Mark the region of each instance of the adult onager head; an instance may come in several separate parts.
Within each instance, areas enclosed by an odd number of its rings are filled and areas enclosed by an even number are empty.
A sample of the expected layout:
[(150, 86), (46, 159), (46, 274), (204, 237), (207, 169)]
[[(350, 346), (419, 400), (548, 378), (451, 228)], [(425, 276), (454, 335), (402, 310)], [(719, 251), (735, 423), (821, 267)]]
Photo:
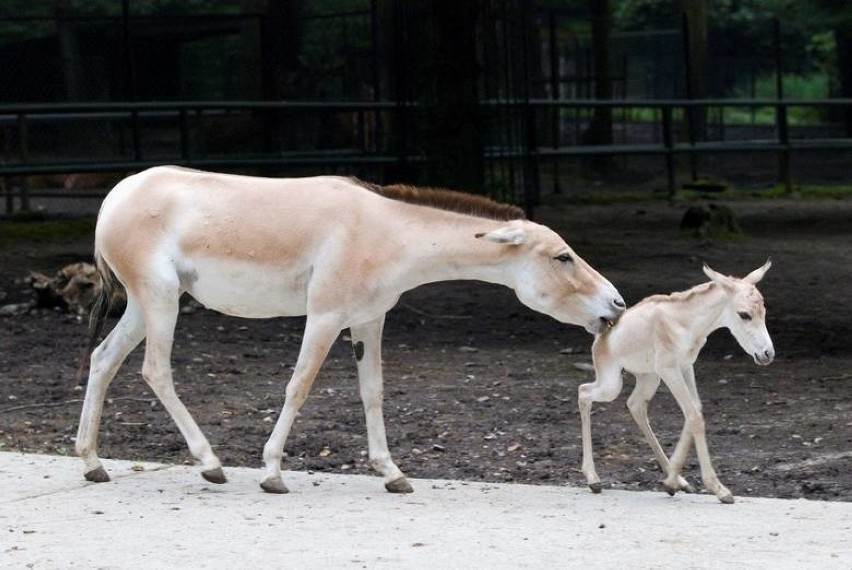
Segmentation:
[[(93, 481), (109, 480), (95, 451), (105, 392), (127, 354), (146, 337), (142, 375), (176, 423), (209, 482), (225, 482), (220, 461), (174, 390), (170, 361), (179, 298), (184, 291), (209, 308), (234, 316), (255, 318), (307, 315), (302, 346), (287, 389), (284, 408), (264, 449), (266, 476), (261, 485), (267, 492), (286, 493), (280, 470), (284, 445), (293, 422), (333, 342), (345, 327), (351, 331), (367, 425), (370, 465), (384, 476), (386, 489), (404, 493), (412, 489), (388, 452), (382, 410), (382, 379), (380, 346), (385, 314), (404, 292), (422, 284), (444, 280), (471, 279), (503, 284), (514, 289), (522, 302), (563, 322), (584, 326), (593, 333), (601, 330), (621, 314), (625, 304), (615, 288), (548, 228), (522, 219), (521, 210), (454, 193), (369, 185), (356, 180), (331, 176), (296, 179), (271, 179), (201, 172), (175, 167), (156, 167), (121, 181), (103, 201), (96, 228), (95, 257), (102, 274), (116, 277), (127, 289), (127, 308), (115, 328), (94, 351), (75, 450), (86, 463), (86, 478)], [(93, 336), (97, 335), (104, 312), (94, 311)], [(433, 203), (469, 213), (441, 209), (408, 202)]]
[[(706, 441), (702, 408), (696, 386), (693, 365), (709, 334), (718, 328), (728, 328), (746, 353), (759, 365), (768, 365), (774, 358), (774, 348), (765, 323), (766, 313), (762, 296), (756, 286), (772, 263), (768, 262), (742, 279), (724, 276), (704, 265), (704, 271), (711, 281), (680, 293), (650, 296), (626, 311), (615, 326), (596, 337), (593, 352), (596, 382), (580, 385), (579, 392), (583, 445), (582, 470), (591, 489), (597, 493), (601, 491), (600, 479), (595, 471), (591, 443), (590, 413), (593, 401), (613, 401), (622, 389), (622, 369), (636, 376), (636, 385), (627, 403), (633, 417), (652, 449), (666, 477), (664, 484), (670, 495), (679, 490), (692, 491), (691, 487), (680, 475), (691, 444), (695, 440), (704, 485), (724, 503), (733, 503), (733, 495), (719, 480), (712, 465)], [(683, 433), (669, 462), (650, 426), (647, 413), (648, 404), (663, 379), (685, 415)]]

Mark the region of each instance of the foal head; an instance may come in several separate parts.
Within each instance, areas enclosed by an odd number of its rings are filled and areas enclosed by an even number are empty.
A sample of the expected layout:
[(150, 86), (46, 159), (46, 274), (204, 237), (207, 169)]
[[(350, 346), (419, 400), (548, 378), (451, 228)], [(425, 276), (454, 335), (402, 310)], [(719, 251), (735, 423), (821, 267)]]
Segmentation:
[(741, 279), (721, 275), (705, 264), (704, 273), (727, 293), (727, 302), (720, 318), (721, 325), (729, 329), (744, 351), (751, 355), (757, 365), (768, 365), (773, 361), (775, 353), (772, 341), (766, 327), (765, 319), (766, 313), (763, 297), (755, 285), (760, 281), (771, 265), (769, 259), (764, 265)]
[(592, 334), (600, 333), (617, 320), (625, 308), (625, 303), (615, 287), (570, 248), (560, 236), (545, 226), (524, 220), (513, 220), (503, 227), (487, 233), (477, 234), (476, 237), (496, 243), (508, 245), (507, 254), (512, 256), (513, 287), (520, 301), (532, 309), (549, 315), (562, 322), (583, 326)]

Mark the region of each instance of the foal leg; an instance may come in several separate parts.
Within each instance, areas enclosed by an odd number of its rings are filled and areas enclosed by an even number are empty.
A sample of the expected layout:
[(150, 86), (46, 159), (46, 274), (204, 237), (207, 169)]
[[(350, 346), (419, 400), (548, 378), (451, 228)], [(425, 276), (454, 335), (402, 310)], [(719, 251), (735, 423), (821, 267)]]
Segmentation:
[(175, 278), (172, 290), (164, 295), (165, 286), (155, 294), (147, 294), (143, 301), (147, 339), (142, 371), (143, 378), (158, 398), (177, 426), (187, 443), (191, 454), (202, 464), (202, 476), (209, 482), (220, 484), (227, 482), (219, 459), (214, 453), (208, 441), (176, 393), (174, 387), (171, 366), (171, 354), (179, 305), (179, 294), (178, 285)]
[[(660, 378), (655, 374), (636, 375), (636, 385), (627, 402), (627, 406), (634, 420), (640, 429), (651, 448), (663, 472), (667, 477), (671, 470), (671, 465), (650, 425), (648, 415), (648, 404), (655, 394), (660, 384)], [(695, 491), (684, 478), (678, 475), (678, 489), (688, 493)], [(672, 494), (671, 490), (667, 490)]]
[(379, 319), (350, 328), (359, 379), (361, 399), (365, 410), (370, 466), (383, 476), (386, 490), (393, 493), (411, 493), (413, 489), (408, 480), (392, 459), (388, 447), (383, 416), (383, 384), (381, 354), (382, 333), (385, 318), (383, 314)]
[[(700, 407), (695, 401), (681, 370), (673, 369), (665, 372), (662, 376), (672, 394), (676, 399), (684, 414), (688, 431), (695, 444), (701, 470), (702, 480), (706, 488), (715, 494), (722, 503), (730, 504), (734, 502), (733, 494), (720, 482), (712, 465), (706, 440), (705, 423)], [(671, 459), (672, 466), (665, 483), (667, 489), (676, 488), (677, 480), (685, 461), (689, 446), (683, 442), (683, 436)]]
[(600, 493), (602, 489), (599, 477), (596, 472), (594, 464), (591, 435), (590, 414), (593, 402), (610, 402), (618, 396), (622, 388), (622, 372), (619, 364), (605, 361), (597, 361), (595, 364), (596, 378), (595, 382), (580, 385), (578, 391), (578, 400), (581, 419), (583, 456), (581, 469), (585, 476), (590, 489), (595, 493)]
[(294, 371), (287, 386), (285, 403), (271, 435), (264, 447), (263, 456), (266, 469), (266, 476), (260, 485), (263, 490), (270, 493), (282, 494), (289, 492), (281, 477), (281, 461), (285, 443), (297, 413), (305, 401), (315, 379), (316, 375), (325, 359), (332, 344), (340, 333), (341, 328), (338, 320), (309, 316), (306, 323), (303, 340)]
[(92, 353), (90, 361), (90, 369), (75, 447), (77, 455), (85, 461), (85, 479), (95, 482), (106, 482), (110, 479), (97, 455), (98, 435), (104, 400), (107, 389), (127, 355), (143, 340), (145, 332), (144, 323), (139, 306), (134, 297), (128, 296), (126, 308), (118, 323), (105, 339)]

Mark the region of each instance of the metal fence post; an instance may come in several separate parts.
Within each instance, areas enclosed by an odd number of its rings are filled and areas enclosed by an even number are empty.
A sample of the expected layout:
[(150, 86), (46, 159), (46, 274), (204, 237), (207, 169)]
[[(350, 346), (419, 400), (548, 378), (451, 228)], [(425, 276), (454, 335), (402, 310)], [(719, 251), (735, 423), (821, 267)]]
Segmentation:
[(662, 122), (662, 133), (663, 143), (665, 150), (665, 157), (669, 200), (674, 200), (676, 193), (676, 178), (673, 148), (672, 123), (672, 107), (668, 105), (661, 106)]
[[(28, 136), (28, 126), (25, 113), (19, 113), (17, 117), (19, 136), (19, 150), (21, 163), (25, 165), (29, 163)], [(22, 212), (30, 212), (29, 189), (29, 181), (27, 176), (21, 176), (20, 181), (20, 195), (19, 193), (20, 208)]]
[(784, 97), (783, 82), (783, 72), (781, 54), (780, 23), (780, 19), (776, 17), (773, 21), (773, 44), (775, 64), (775, 72), (776, 94), (778, 101), (776, 108), (776, 118), (778, 138), (781, 148), (778, 154), (779, 170), (779, 181), (784, 183), (786, 193), (792, 193), (792, 186), (790, 162), (790, 154), (787, 107), (783, 102)]
[(189, 163), (191, 159), (191, 149), (189, 137), (189, 124), (187, 109), (182, 107), (179, 112), (180, 139), (181, 155), (181, 159)]

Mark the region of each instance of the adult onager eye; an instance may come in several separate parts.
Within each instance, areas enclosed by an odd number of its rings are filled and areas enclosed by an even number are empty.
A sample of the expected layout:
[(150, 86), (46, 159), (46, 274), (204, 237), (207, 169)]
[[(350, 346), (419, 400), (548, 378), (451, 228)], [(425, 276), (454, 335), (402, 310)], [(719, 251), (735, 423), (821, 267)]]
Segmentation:
[(747, 321), (751, 321), (752, 319), (751, 315), (749, 313), (745, 312), (738, 312), (738, 315), (742, 320)]
[(554, 258), (555, 259), (561, 262), (573, 262), (573, 257), (568, 253), (564, 253), (559, 255)]

